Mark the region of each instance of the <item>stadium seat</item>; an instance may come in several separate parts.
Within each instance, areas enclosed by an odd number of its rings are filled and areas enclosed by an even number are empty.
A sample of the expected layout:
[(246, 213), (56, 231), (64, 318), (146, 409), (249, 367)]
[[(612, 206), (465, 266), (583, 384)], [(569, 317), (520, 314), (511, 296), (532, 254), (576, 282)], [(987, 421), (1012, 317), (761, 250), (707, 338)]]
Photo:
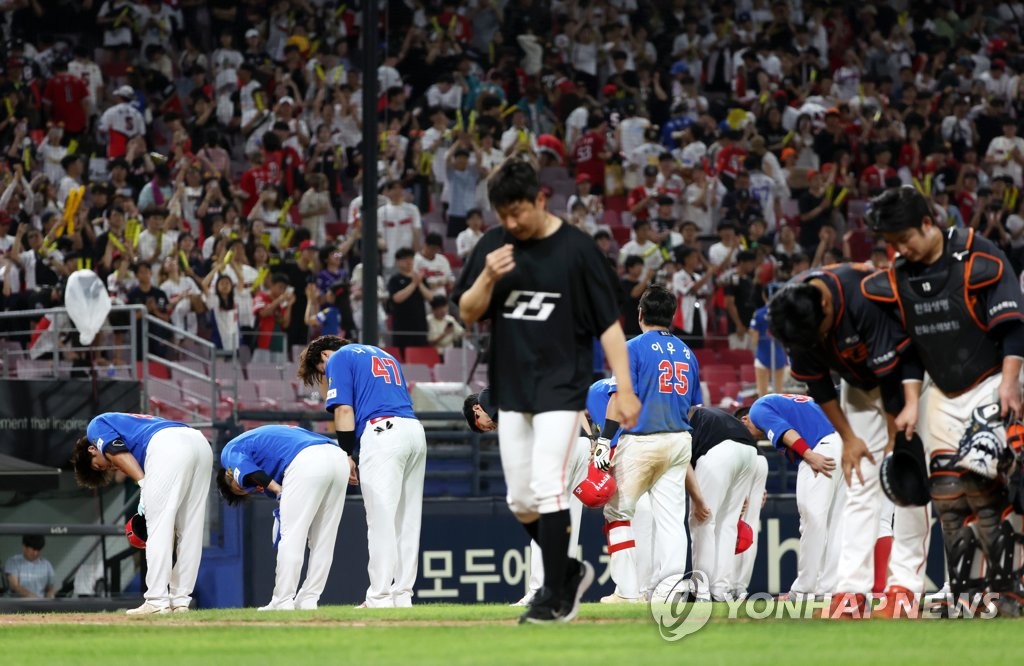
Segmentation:
[(620, 211), (606, 209), (604, 210), (600, 224), (613, 228), (622, 226), (622, 221)]
[(754, 366), (750, 364), (748, 365), (743, 365), (739, 366), (739, 374), (741, 382), (745, 384), (756, 384), (756, 375)]
[(632, 229), (624, 226), (616, 226), (611, 229), (615, 241), (620, 247), (629, 242)]
[[(167, 380), (171, 379), (170, 369), (165, 365), (156, 361), (151, 360), (148, 364), (148, 371), (150, 376), (156, 378)], [(138, 374), (141, 378), (143, 375), (143, 369), (142, 362), (138, 360), (137, 367)]]
[(720, 363), (716, 363), (701, 367), (701, 375), (702, 379), (710, 383), (736, 382), (740, 378), (737, 369), (731, 365)]
[[(274, 364), (259, 364), (251, 363), (246, 370), (247, 376), (250, 381), (271, 380), (281, 381), (283, 378), (283, 368)], [(244, 383), (240, 381), (239, 384)]]
[(391, 346), (382, 346), (381, 349), (395, 358), (401, 362), (403, 361), (403, 355), (401, 349), (397, 347)]
[(431, 346), (424, 347), (407, 347), (405, 351), (405, 357), (404, 362), (411, 364), (420, 364), (432, 367), (440, 363), (441, 359), (439, 354), (436, 348)]
[(718, 362), (717, 358), (717, 354), (714, 349), (706, 348), (701, 348), (693, 350), (695, 356), (702, 371), (707, 366), (712, 365)]
[(434, 382), (433, 375), (431, 368), (428, 365), (415, 363), (407, 363), (402, 365), (402, 369), (407, 383), (412, 384), (423, 382)]
[(459, 268), (463, 265), (463, 261), (461, 257), (455, 252), (444, 252), (445, 257), (449, 260), (450, 265), (453, 270)]
[(719, 351), (719, 363), (723, 364), (727, 364), (735, 366), (752, 365), (754, 356), (752, 351), (744, 349), (723, 349)]
[(52, 363), (49, 361), (39, 361), (19, 359), (16, 363), (17, 373), (18, 379), (41, 379), (52, 378), (54, 374)]

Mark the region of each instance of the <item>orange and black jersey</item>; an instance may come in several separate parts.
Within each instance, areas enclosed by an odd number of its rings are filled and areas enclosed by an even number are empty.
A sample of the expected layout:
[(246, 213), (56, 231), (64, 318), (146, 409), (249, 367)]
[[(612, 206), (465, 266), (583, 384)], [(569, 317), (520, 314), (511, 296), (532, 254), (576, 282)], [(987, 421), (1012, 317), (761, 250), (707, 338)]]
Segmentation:
[(944, 393), (956, 396), (1001, 370), (1004, 356), (1024, 356), (1024, 298), (1006, 257), (995, 244), (970, 229), (950, 229), (943, 236), (943, 252), (938, 261), (929, 265), (897, 259), (888, 271), (877, 273), (865, 279), (862, 286), (867, 297), (887, 307), (892, 317), (901, 323), (914, 345), (903, 357), (903, 378), (921, 380), (925, 371)]
[(792, 377), (808, 384), (809, 394), (820, 404), (838, 398), (830, 373), (835, 372), (846, 382), (859, 389), (871, 390), (882, 385), (888, 410), (898, 409), (899, 379), (893, 371), (899, 361), (899, 355), (909, 344), (908, 336), (895, 320), (862, 293), (861, 282), (876, 270), (868, 264), (838, 264), (807, 271), (793, 278), (794, 282), (822, 281), (831, 294), (834, 316), (832, 327), (824, 340), (811, 347), (789, 348)]
[(492, 321), (488, 368), (492, 401), (501, 410), (534, 414), (552, 411), (583, 411), (592, 377), (594, 340), (619, 320), (619, 286), (614, 274), (592, 238), (572, 225), (562, 224), (550, 237), (520, 242), (499, 226), (485, 233), (474, 248), (460, 276), (452, 298), (456, 304), (484, 269), (487, 255), (507, 243), (512, 244), (516, 268), (496, 282), (485, 318)]

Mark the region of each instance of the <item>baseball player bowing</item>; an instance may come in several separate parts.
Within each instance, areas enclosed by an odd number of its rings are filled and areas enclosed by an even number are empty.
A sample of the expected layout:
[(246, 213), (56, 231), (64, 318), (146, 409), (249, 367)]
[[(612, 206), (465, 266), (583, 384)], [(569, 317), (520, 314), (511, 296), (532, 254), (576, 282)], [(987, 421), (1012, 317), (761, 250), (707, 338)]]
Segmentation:
[[(640, 594), (632, 521), (637, 500), (645, 494), (650, 494), (653, 522), (652, 579), (660, 582), (650, 591), (653, 599), (664, 599), (686, 570), (687, 541), (685, 523), (687, 480), (691, 456), (691, 427), (687, 419), (690, 406), (699, 402), (701, 393), (698, 364), (690, 348), (669, 331), (676, 307), (675, 297), (663, 287), (651, 286), (641, 297), (638, 316), (643, 333), (628, 342), (630, 378), (640, 395), (642, 407), (636, 426), (624, 425), (612, 463), (610, 439), (621, 426), (616, 419), (621, 394), (617, 391), (610, 399), (601, 438), (595, 447), (594, 462), (599, 469), (611, 469), (618, 489), (604, 509), (611, 575), (616, 584), (616, 594), (627, 600), (638, 599)], [(694, 506), (705, 507), (691, 476), (690, 491)], [(700, 519), (708, 518), (701, 510)]]
[(522, 159), (510, 158), (488, 180), (488, 195), (501, 223), (482, 236), (463, 270), (453, 296), (467, 325), (486, 319), (493, 321), (489, 363), (490, 385), (499, 409), (498, 438), (510, 509), (541, 548), (545, 581), (520, 622), (543, 623), (571, 621), (578, 613), (579, 599), (593, 580), (593, 566), (567, 557), (570, 534), (568, 463), (577, 441), (579, 413), (583, 410), (591, 375), (594, 337), (598, 337), (619, 385), (623, 423), (632, 427), (640, 408), (630, 378), (624, 335), (618, 320), (618, 283), (591, 237), (545, 211), (546, 195), (541, 191), (536, 168)]
[[(904, 327), (913, 343), (902, 360), (906, 406), (896, 419), (896, 426), (909, 436), (917, 425), (920, 399), (926, 406), (919, 425), (929, 464), (931, 497), (942, 527), (951, 591), (955, 595), (980, 593), (986, 588), (999, 595), (999, 614), (1019, 616), (1022, 596), (1020, 563), (1015, 561), (1020, 539), (1020, 518), (1011, 511), (1001, 459), (1008, 455), (1003, 420), (1021, 417), (1021, 387), (1019, 379), (1024, 353), (1024, 314), (1021, 291), (1004, 254), (991, 241), (969, 229), (940, 229), (933, 220), (928, 202), (911, 187), (888, 190), (873, 200), (868, 222), (900, 255), (889, 269), (864, 279), (863, 288), (868, 297), (886, 306), (891, 314)], [(932, 381), (922, 396), (922, 379), (925, 371)], [(985, 554), (984, 576), (970, 573), (982, 571), (978, 548)]]
[[(637, 603), (649, 597), (651, 588), (661, 581), (651, 581), (652, 575), (651, 549), (653, 540), (653, 523), (650, 494), (643, 494), (637, 499), (633, 517), (630, 522), (634, 539), (633, 551), (639, 588), (639, 596), (635, 598), (623, 596), (617, 587), (612, 593), (601, 598), (599, 602), (608, 604)], [(588, 391), (587, 404), (587, 411), (598, 432), (602, 431), (607, 419), (608, 404), (616, 391), (615, 378), (606, 378), (594, 382)], [(606, 438), (613, 458), (622, 431), (620, 427), (610, 438)]]
[(422, 424), (416, 419), (407, 385), (399, 361), (377, 347), (352, 343), (336, 336), (321, 336), (310, 343), (300, 356), (298, 375), (308, 387), (321, 386), (327, 411), (332, 412), (339, 445), (350, 456), (351, 482), (360, 484), (366, 512), (369, 556), (368, 564), (369, 584), (365, 601), (367, 607), (409, 607), (412, 603), (413, 589), (416, 582), (426, 456), (426, 439)]
[[(842, 466), (847, 487), (837, 584), (832, 604), (862, 613), (873, 586), (873, 556), (885, 499), (879, 478), (880, 467), (894, 432), (893, 418), (903, 406), (897, 354), (910, 344), (905, 330), (861, 292), (861, 281), (875, 270), (868, 264), (843, 264), (812, 270), (797, 276), (774, 296), (768, 305), (771, 333), (790, 350), (792, 376), (807, 384), (809, 395), (815, 399), (843, 441)], [(888, 594), (893, 601), (898, 596), (923, 594), (931, 522), (927, 508), (909, 506), (897, 512)], [(831, 373), (838, 373), (841, 383), (837, 394)], [(892, 609), (894, 602), (882, 607)]]
[(114, 470), (120, 471), (140, 486), (139, 514), (145, 517), (148, 533), (145, 552), (147, 565), (145, 603), (126, 612), (135, 615), (188, 611), (201, 559), (207, 501), (212, 470), (212, 449), (202, 433), (184, 424), (147, 415), (116, 413), (104, 413), (91, 420), (85, 435), (76, 442), (71, 461), (79, 485), (94, 488), (109, 484), (113, 479)]
[[(728, 587), (733, 599), (742, 600), (747, 598), (749, 585), (755, 564), (758, 547), (760, 523), (760, 514), (766, 499), (766, 484), (769, 467), (766, 457), (758, 447), (752, 479), (740, 518), (742, 522), (750, 528), (750, 545), (736, 556)], [(737, 522), (737, 530), (742, 526)]]
[[(469, 426), (475, 432), (481, 433), (497, 431), (498, 410), (491, 400), (490, 389), (485, 388), (478, 393), (469, 395), (464, 402), (463, 413)], [(592, 444), (586, 419), (581, 419), (581, 430), (570, 462), (568, 475), (572, 487), (578, 489), (581, 482), (587, 477), (591, 454)], [(525, 596), (513, 605), (518, 606), (528, 606), (543, 584), (544, 572), (540, 547), (535, 541), (531, 541), (531, 566), (529, 579)], [(578, 548), (583, 505), (582, 500), (570, 503), (571, 532), (568, 553), (569, 557), (574, 557)], [(580, 499), (579, 490), (573, 492)]]
[(752, 486), (758, 457), (756, 441), (741, 421), (730, 414), (714, 408), (698, 407), (691, 410), (689, 418), (692, 442), (692, 466), (711, 516), (707, 520), (691, 522), (694, 570), (703, 572), (707, 577), (709, 589), (697, 588), (697, 600), (731, 601), (732, 582), (736, 566), (737, 525)]
[[(265, 425), (241, 434), (224, 445), (220, 457), (221, 465), (216, 478), (220, 493), (228, 504), (239, 503), (254, 492), (263, 492), (279, 501), (280, 505), (275, 511), (274, 544), (278, 551), (274, 592), (270, 603), (258, 610), (316, 610), (330, 570), (351, 470), (348, 457), (331, 438), (298, 427), (279, 425)], [(310, 550), (306, 578), (300, 590), (299, 583), (307, 542)]]
[(739, 409), (744, 424), (755, 439), (768, 438), (774, 446), (801, 458), (797, 474), (796, 497), (800, 521), (800, 536), (797, 576), (790, 588), (789, 599), (797, 600), (829, 594), (835, 590), (840, 545), (839, 538), (844, 496), (842, 476), (834, 471), (842, 453), (842, 441), (820, 407), (807, 395), (770, 394), (756, 400), (746, 413)]

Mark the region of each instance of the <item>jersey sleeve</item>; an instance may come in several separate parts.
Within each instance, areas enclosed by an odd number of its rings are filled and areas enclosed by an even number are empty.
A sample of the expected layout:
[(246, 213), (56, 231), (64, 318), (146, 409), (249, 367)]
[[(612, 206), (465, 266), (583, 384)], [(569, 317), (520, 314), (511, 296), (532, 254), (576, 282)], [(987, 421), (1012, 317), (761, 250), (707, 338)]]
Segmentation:
[(599, 337), (620, 318), (619, 304), (620, 288), (611, 269), (595, 243), (586, 237), (582, 232), (578, 232), (581, 240), (586, 242), (581, 244), (581, 265), (577, 274), (582, 283), (582, 296), (584, 302), (580, 304), (578, 321), (595, 337)]
[(977, 250), (983, 255), (972, 257), (969, 278), (969, 289), (985, 289), (985, 299), (984, 324), (990, 329), (1006, 322), (1024, 320), (1024, 309), (1021, 304), (1024, 299), (1017, 277), (1004, 253), (993, 243), (986, 238), (976, 238)]
[(754, 425), (765, 433), (767, 437), (776, 448), (784, 448), (782, 438), (785, 433), (793, 428), (782, 417), (773, 406), (762, 401), (758, 401), (752, 406), (748, 415)]
[(236, 443), (230, 443), (222, 450), (221, 457), (221, 463), (224, 468), (229, 471), (237, 484), (242, 488), (246, 490), (253, 490), (255, 487), (246, 487), (244, 484), (244, 479), (254, 472), (262, 471), (260, 468), (245, 451), (243, 446)]
[(355, 405), (351, 363), (353, 362), (350, 355), (335, 353), (328, 360), (325, 371), (328, 382), (325, 406), (327, 411), (333, 412), (335, 408), (341, 405), (353, 406)]
[(105, 455), (109, 452), (116, 452), (107, 447), (108, 445), (121, 439), (121, 434), (111, 426), (105, 416), (100, 416), (93, 419), (87, 427), (87, 438), (99, 451)]

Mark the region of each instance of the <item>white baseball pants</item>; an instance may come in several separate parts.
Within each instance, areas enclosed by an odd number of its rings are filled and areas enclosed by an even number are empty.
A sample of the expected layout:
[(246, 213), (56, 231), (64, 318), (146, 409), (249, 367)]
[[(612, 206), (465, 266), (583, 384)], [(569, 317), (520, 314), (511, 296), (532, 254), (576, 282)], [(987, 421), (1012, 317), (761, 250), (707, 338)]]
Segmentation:
[(705, 500), (711, 512), (711, 517), (702, 523), (691, 520), (691, 536), (693, 543), (693, 569), (706, 574), (710, 589), (697, 589), (697, 599), (723, 601), (730, 595), (730, 582), (736, 558), (737, 527), (744, 501), (749, 496), (757, 455), (755, 447), (730, 440), (725, 440), (712, 447), (697, 463), (695, 474)]
[(413, 589), (417, 578), (426, 454), (426, 439), (422, 424), (416, 419), (394, 417), (367, 423), (361, 438), (359, 470), (360, 484), (366, 512), (369, 559), (368, 564), (369, 584), (365, 601), (367, 607), (409, 607), (412, 603)]
[(570, 506), (570, 472), (575, 456), (580, 416), (578, 412), (558, 411), (533, 414), (500, 410), (498, 422), (499, 449), (507, 490), (507, 504), (521, 522), (531, 522), (543, 514), (567, 510)]
[[(845, 484), (841, 470), (842, 440), (834, 433), (820, 440), (814, 448), (815, 452), (834, 460), (837, 466), (830, 479), (823, 474), (817, 474), (803, 461), (798, 466), (796, 492), (797, 505), (800, 517), (800, 547), (798, 557), (798, 574), (791, 587), (791, 596), (798, 599), (810, 596), (820, 596), (836, 591), (842, 518), (845, 495)], [(877, 517), (871, 528), (872, 534), (877, 533)]]
[[(272, 598), (267, 608), (277, 610), (315, 610), (327, 580), (332, 563), (336, 539), (344, 507), (350, 469), (348, 455), (335, 444), (322, 444), (308, 447), (302, 450), (285, 470), (280, 503), (280, 542), (278, 546), (275, 586)], [(309, 558), (305, 580), (299, 590), (299, 581), (307, 544), (309, 548)]]
[(730, 587), (734, 598), (743, 600), (747, 596), (749, 584), (756, 561), (758, 547), (760, 527), (760, 518), (769, 468), (767, 458), (761, 455), (757, 455), (753, 468), (747, 499), (747, 506), (741, 517), (752, 528), (752, 543), (748, 549), (735, 558)]
[(174, 427), (161, 430), (150, 439), (142, 466), (145, 472), (145, 483), (141, 492), (145, 507), (148, 535), (145, 554), (147, 566), (145, 600), (152, 605), (163, 608), (189, 606), (202, 555), (208, 494), (212, 477), (212, 447), (200, 431), (187, 427)]
[(641, 588), (635, 544), (635, 535), (631, 522), (634, 516), (638, 499), (645, 494), (650, 494), (653, 522), (653, 538), (651, 550), (651, 581), (657, 581), (650, 591), (652, 596), (667, 593), (685, 571), (687, 550), (685, 477), (691, 454), (691, 436), (689, 432), (643, 435), (623, 434), (616, 448), (612, 468), (617, 485), (616, 492), (604, 509), (605, 525), (611, 572), (619, 596), (630, 599), (639, 599)]
[[(588, 473), (591, 454), (591, 440), (586, 437), (578, 437), (574, 454), (569, 471), (569, 487), (574, 489), (577, 485), (585, 479)], [(531, 565), (527, 594), (533, 596), (543, 585), (543, 561), (540, 548), (536, 542), (531, 540)], [(570, 557), (576, 558), (578, 549), (580, 528), (583, 508), (583, 504), (577, 500), (572, 500), (569, 505), (571, 524), (571, 533), (568, 553)]]

